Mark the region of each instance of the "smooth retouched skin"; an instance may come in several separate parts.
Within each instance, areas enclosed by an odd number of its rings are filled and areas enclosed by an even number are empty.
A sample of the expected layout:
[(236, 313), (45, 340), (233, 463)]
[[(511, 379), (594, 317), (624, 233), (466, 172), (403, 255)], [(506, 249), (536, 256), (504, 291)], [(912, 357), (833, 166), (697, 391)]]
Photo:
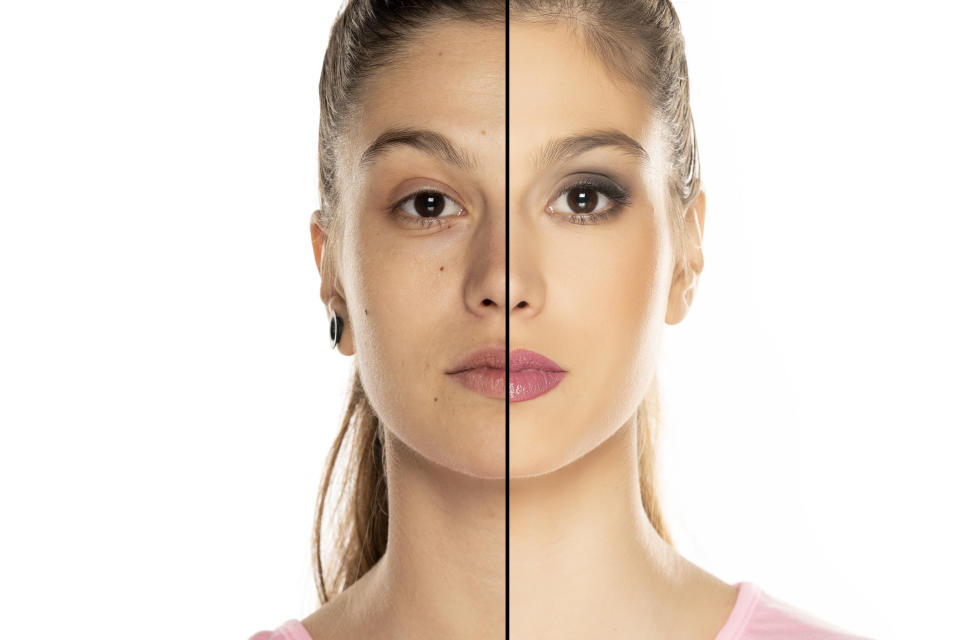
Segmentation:
[[(475, 348), (492, 344), (506, 349), (506, 241), (505, 138), (506, 68), (504, 27), (448, 23), (432, 25), (409, 41), (405, 57), (374, 78), (362, 100), (363, 110), (343, 148), (340, 169), (346, 219), (342, 264), (322, 261), (323, 233), (311, 225), (315, 255), (322, 279), (321, 298), (347, 319), (339, 350), (356, 358), (365, 390), (385, 425), (389, 511), (388, 547), (385, 556), (362, 578), (303, 622), (315, 639), (504, 639), (506, 623), (505, 402), (469, 391), (445, 372)], [(477, 168), (464, 171), (426, 152), (410, 147), (392, 147), (364, 171), (357, 170), (360, 154), (385, 130), (395, 127), (432, 130), (445, 136), (475, 160)], [(420, 228), (414, 220), (403, 222), (390, 213), (391, 205), (423, 186), (447, 194), (465, 212), (434, 227)]]
[[(571, 373), (552, 393), (511, 407), (510, 638), (648, 638), (712, 639), (729, 614), (736, 595), (732, 587), (692, 565), (658, 540), (640, 506), (635, 434), (626, 422), (642, 397), (656, 363), (662, 322), (680, 322), (690, 303), (703, 256), (695, 250), (686, 268), (676, 268), (665, 202), (662, 143), (641, 95), (621, 86), (561, 27), (511, 25), (511, 193), (505, 193), (505, 29), (452, 23), (433, 26), (410, 41), (408, 55), (375, 78), (364, 97), (362, 114), (343, 149), (341, 169), (346, 220), (342, 263), (323, 262), (324, 234), (311, 227), (324, 300), (348, 320), (339, 351), (356, 357), (366, 391), (385, 424), (390, 516), (387, 553), (370, 572), (303, 622), (314, 639), (365, 638), (505, 638), (505, 403), (466, 390), (444, 373), (465, 354), (483, 344), (505, 345), (504, 322), (509, 311), (512, 348), (531, 348), (551, 358)], [(588, 169), (608, 171), (632, 191), (634, 204), (599, 226), (580, 226), (558, 220), (546, 211), (558, 186), (569, 176)], [(599, 149), (564, 165), (534, 169), (529, 156), (547, 140), (597, 128), (618, 128), (638, 138), (653, 156), (646, 168), (609, 149)], [(360, 153), (385, 129), (398, 126), (436, 130), (475, 157), (477, 169), (465, 172), (416, 148), (393, 148), (365, 171), (356, 169)], [(423, 185), (449, 194), (466, 214), (425, 230), (389, 215), (390, 204)], [(688, 214), (688, 229), (696, 246), (703, 231), (704, 200)], [(507, 201), (510, 207), (510, 300), (505, 300)]]
[[(703, 262), (701, 243), (705, 214), (705, 197), (685, 212), (683, 231), (690, 245), (686, 260), (680, 260), (679, 239), (672, 234), (666, 176), (669, 159), (663, 133), (643, 93), (611, 73), (565, 25), (510, 23), (510, 218), (510, 349), (528, 348), (548, 356), (569, 372), (558, 388), (532, 401), (510, 404), (510, 596), (510, 638), (640, 638), (712, 640), (730, 615), (737, 597), (736, 589), (685, 560), (656, 534), (642, 507), (638, 471), (635, 413), (657, 368), (663, 325), (679, 323), (688, 311)], [(631, 204), (598, 224), (574, 225), (556, 211), (570, 211), (556, 193), (587, 173), (609, 178), (630, 193)], [(612, 129), (639, 141), (651, 158), (647, 163), (612, 146), (599, 147), (561, 163), (537, 167), (539, 153), (550, 140)]]

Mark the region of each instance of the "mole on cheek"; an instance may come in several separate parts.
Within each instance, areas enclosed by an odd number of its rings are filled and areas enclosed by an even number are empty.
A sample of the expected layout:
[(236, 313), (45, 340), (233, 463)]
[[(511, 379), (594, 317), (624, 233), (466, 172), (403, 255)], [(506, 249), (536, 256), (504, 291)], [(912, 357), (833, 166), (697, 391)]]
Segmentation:
[(440, 269), (440, 271), (443, 271), (444, 270), (444, 266), (441, 266)]

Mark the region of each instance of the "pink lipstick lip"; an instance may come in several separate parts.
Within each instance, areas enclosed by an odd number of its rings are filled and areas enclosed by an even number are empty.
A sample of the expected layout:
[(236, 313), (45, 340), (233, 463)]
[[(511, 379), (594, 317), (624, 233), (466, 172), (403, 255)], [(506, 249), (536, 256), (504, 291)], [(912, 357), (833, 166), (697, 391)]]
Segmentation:
[(530, 369), (534, 369), (551, 372), (564, 372), (567, 371), (553, 361), (542, 355), (533, 351), (524, 349), (517, 349), (510, 352), (510, 371), (513, 372)]
[[(509, 402), (527, 401), (545, 394), (558, 385), (568, 372), (550, 359), (533, 351), (525, 349), (516, 349), (509, 353)], [(494, 345), (480, 348), (471, 352), (447, 372), (465, 387), (490, 398), (503, 399), (507, 394), (506, 347)]]
[(520, 402), (534, 399), (547, 393), (559, 385), (568, 372), (549, 358), (533, 351), (525, 349), (517, 349), (510, 352), (509, 398), (511, 402)]

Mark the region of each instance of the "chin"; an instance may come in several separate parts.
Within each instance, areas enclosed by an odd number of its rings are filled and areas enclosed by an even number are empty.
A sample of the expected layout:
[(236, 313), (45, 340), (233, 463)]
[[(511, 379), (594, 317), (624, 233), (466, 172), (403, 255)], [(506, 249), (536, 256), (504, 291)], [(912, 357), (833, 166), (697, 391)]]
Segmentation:
[(530, 478), (546, 475), (566, 466), (567, 462), (561, 462), (546, 460), (539, 457), (517, 459), (518, 457), (513, 449), (511, 449), (509, 476), (511, 480)]
[(459, 473), (479, 479), (502, 480), (506, 478), (506, 437), (504, 420), (501, 418), (494, 428), (477, 425), (464, 425), (464, 429), (461, 433), (462, 437), (444, 459), (443, 464), (450, 469)]
[(470, 477), (482, 480), (503, 480), (506, 478), (505, 465), (505, 455), (501, 452), (499, 456), (499, 460), (488, 459), (484, 460), (469, 460), (465, 462), (457, 468), (451, 468), (453, 470)]
[(511, 479), (517, 479), (535, 477), (553, 472), (571, 462), (574, 457), (572, 453), (565, 455), (556, 438), (549, 438), (542, 434), (537, 433), (536, 429), (528, 430), (518, 423), (511, 422), (510, 445), (509, 475)]
[(503, 415), (485, 420), (470, 419), (465, 421), (447, 421), (443, 433), (398, 433), (394, 431), (393, 435), (413, 454), (442, 469), (477, 479), (502, 480), (506, 478), (506, 436)]
[[(531, 422), (517, 415), (511, 418), (509, 444), (510, 449), (509, 474), (510, 479), (532, 478), (552, 473), (572, 465), (599, 447), (611, 435), (601, 431), (602, 425), (592, 425), (591, 429), (579, 430), (575, 416), (568, 422), (561, 420), (536, 420)], [(551, 425), (549, 430), (544, 427), (545, 423)]]

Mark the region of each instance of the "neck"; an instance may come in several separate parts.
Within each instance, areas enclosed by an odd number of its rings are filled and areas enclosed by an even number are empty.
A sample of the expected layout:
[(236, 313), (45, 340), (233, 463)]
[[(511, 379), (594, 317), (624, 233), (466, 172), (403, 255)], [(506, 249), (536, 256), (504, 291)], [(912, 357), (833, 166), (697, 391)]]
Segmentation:
[(506, 626), (506, 504), (504, 479), (482, 479), (459, 473), (433, 463), (411, 449), (386, 430), (385, 452), (388, 481), (389, 521), (387, 551), (376, 567), (380, 593), (387, 595), (392, 603), (384, 627), (394, 630), (393, 637), (441, 638), (462, 637), (464, 629), (471, 629), (470, 636), (479, 640), (504, 638)]
[(677, 600), (686, 565), (679, 555), (657, 535), (642, 506), (638, 465), (636, 422), (631, 419), (598, 447), (559, 470), (544, 475), (510, 480), (510, 636), (520, 638), (619, 637), (618, 633), (631, 632), (634, 637), (672, 637), (674, 611), (668, 604)]
[[(510, 638), (618, 637), (624, 632), (633, 637), (712, 638), (731, 610), (736, 591), (685, 560), (655, 532), (642, 506), (637, 455), (636, 423), (631, 420), (590, 453), (552, 473), (509, 481), (509, 576)], [(370, 621), (377, 629), (391, 629), (391, 637), (443, 638), (462, 637), (464, 628), (477, 640), (504, 639), (506, 623), (506, 481), (474, 478), (439, 466), (407, 447), (387, 430), (386, 452), (390, 519), (386, 554), (366, 576)]]

